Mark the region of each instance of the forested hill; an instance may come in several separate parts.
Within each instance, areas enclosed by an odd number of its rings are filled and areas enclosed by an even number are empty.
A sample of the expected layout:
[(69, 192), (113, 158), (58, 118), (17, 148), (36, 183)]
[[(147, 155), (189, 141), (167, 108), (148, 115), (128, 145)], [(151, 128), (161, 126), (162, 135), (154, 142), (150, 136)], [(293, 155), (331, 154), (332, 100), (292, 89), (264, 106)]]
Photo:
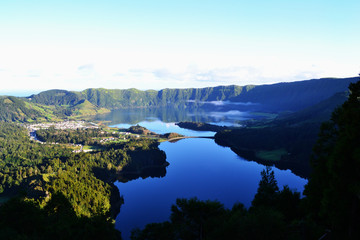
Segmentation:
[(64, 90), (47, 90), (49, 91), (44, 91), (40, 93), (35, 95), (31, 95), (29, 98), (30, 101), (33, 102), (46, 105), (76, 105), (79, 101), (83, 100), (82, 99), (79, 93), (72, 92)]
[(15, 97), (9, 97), (1, 96), (0, 99), (0, 120), (3, 121), (23, 121), (25, 120), (25, 116), (27, 116), (31, 119), (32, 119), (38, 114), (39, 116), (39, 112), (26, 106), (25, 102)]
[(23, 99), (11, 96), (0, 96), (0, 121), (11, 122), (24, 122), (41, 121), (45, 121), (47, 120), (52, 121), (56, 120), (60, 117), (64, 116), (63, 109), (59, 109), (54, 107), (52, 108), (42, 105), (28, 102), (23, 100)]
[(233, 86), (224, 86), (203, 88), (175, 89), (164, 89), (159, 91), (151, 90), (143, 91), (136, 89), (105, 89), (101, 88), (95, 89), (89, 89), (79, 92), (74, 92), (63, 90), (51, 90), (45, 91), (27, 98), (30, 102), (48, 105), (53, 105), (57, 106), (62, 105), (67, 105), (72, 106), (76, 105), (81, 101), (86, 100), (98, 107), (113, 109), (137, 107), (156, 107), (185, 104), (191, 101), (197, 101), (201, 102), (206, 101), (219, 101), (228, 100), (240, 94), (244, 87)]
[(265, 108), (282, 111), (284, 110), (297, 111), (313, 105), (333, 96), (335, 93), (347, 91), (349, 84), (357, 82), (360, 77), (354, 77), (352, 78), (326, 78), (303, 81), (284, 83), (280, 83), (269, 85), (262, 85), (253, 87), (232, 99), (232, 101), (245, 102), (254, 102), (259, 103), (265, 106)]
[[(270, 85), (224, 86), (201, 88), (173, 89), (164, 89), (159, 91), (151, 90), (143, 91), (135, 89), (128, 89), (124, 90), (116, 89), (88, 89), (79, 92), (63, 90), (49, 90), (25, 98), (21, 98), (5, 96), (0, 96), (0, 120), (5, 121), (27, 122), (62, 119), (72, 116), (80, 116), (93, 115), (107, 112), (114, 109), (129, 108), (138, 108), (161, 107), (205, 106), (209, 108), (215, 108), (219, 106), (213, 101), (223, 101), (222, 108), (236, 109), (242, 111), (268, 111), (275, 112), (286, 111), (293, 112), (310, 107), (333, 96), (337, 93), (342, 92), (346, 92), (348, 85), (352, 82), (356, 82), (357, 78), (328, 78), (286, 83), (279, 83)], [(252, 105), (248, 102), (257, 104)]]
[(48, 105), (62, 105), (75, 106), (81, 101), (87, 100), (96, 107), (111, 109), (139, 107), (158, 107), (184, 105), (195, 102), (199, 104), (203, 104), (208, 101), (215, 101), (246, 102), (259, 103), (258, 107), (262, 110), (275, 111), (295, 111), (306, 108), (330, 97), (336, 93), (346, 91), (351, 82), (356, 82), (356, 77), (352, 78), (327, 78), (286, 83), (280, 83), (268, 85), (224, 86), (201, 88), (173, 89), (165, 89), (158, 91), (153, 90), (143, 91), (135, 89), (128, 89), (124, 90), (116, 89), (89, 89), (79, 92), (74, 92), (63, 90), (50, 90), (28, 97), (30, 102)]

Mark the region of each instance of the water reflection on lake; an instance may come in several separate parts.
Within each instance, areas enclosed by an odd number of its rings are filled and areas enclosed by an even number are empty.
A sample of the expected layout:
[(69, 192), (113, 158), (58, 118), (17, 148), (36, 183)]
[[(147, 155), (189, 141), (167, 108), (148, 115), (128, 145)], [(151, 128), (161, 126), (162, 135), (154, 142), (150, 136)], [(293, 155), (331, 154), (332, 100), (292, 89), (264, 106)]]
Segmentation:
[[(260, 164), (242, 159), (229, 149), (218, 145), (211, 139), (197, 139), (193, 138), (179, 141), (175, 143), (166, 142), (160, 143), (160, 149), (166, 152), (167, 160), (170, 164), (166, 169), (166, 175), (162, 174), (158, 177), (142, 179), (141, 178), (124, 183), (116, 182), (124, 201), (119, 214), (116, 219), (116, 228), (120, 230), (124, 239), (129, 239), (131, 230), (136, 227), (142, 228), (148, 223), (168, 220), (171, 205), (175, 203), (177, 198), (187, 198), (196, 197), (203, 200), (218, 200), (230, 209), (234, 203), (240, 202), (249, 207), (257, 189), (260, 178), (260, 171), (266, 167)], [(167, 109), (136, 109), (118, 110), (106, 115), (97, 116), (97, 120), (107, 121), (110, 126), (125, 128), (138, 124), (157, 133), (175, 132), (189, 136), (213, 136), (215, 132), (200, 132), (180, 128), (175, 123), (181, 121), (191, 121), (212, 123), (229, 126), (240, 125), (242, 121), (253, 117), (250, 113), (229, 109), (225, 111), (189, 108), (185, 109)], [(280, 188), (285, 185), (302, 192), (307, 181), (295, 175), (289, 170), (284, 171), (273, 167)]]
[[(154, 132), (161, 134), (169, 133), (170, 132), (174, 132), (187, 136), (214, 136), (215, 132), (205, 131), (196, 131), (180, 128), (179, 126), (175, 125), (175, 122), (166, 123), (159, 120), (154, 120), (150, 121), (142, 121), (138, 123), (136, 123)], [(126, 123), (122, 123), (120, 124), (110, 125), (112, 126), (120, 128), (128, 128), (133, 125), (131, 124)]]
[[(162, 178), (155, 178), (139, 179), (124, 183), (116, 183), (125, 202), (121, 209), (120, 213), (116, 219), (116, 228), (122, 232), (124, 238), (128, 239), (131, 230), (135, 227), (144, 227), (147, 223), (154, 222), (161, 222), (169, 219), (171, 205), (175, 203), (176, 198), (186, 198), (197, 197), (203, 200), (218, 200), (223, 203), (226, 207), (231, 208), (234, 203), (240, 202), (249, 207), (256, 192), (260, 178), (260, 171), (265, 168), (260, 164), (244, 160), (239, 157), (228, 148), (225, 148), (218, 145), (211, 139), (185, 139), (175, 143), (165, 142), (160, 144), (160, 148), (166, 152), (167, 156), (167, 160), (170, 164), (167, 168), (166, 176)], [(292, 189), (296, 189), (302, 192), (306, 180), (299, 177), (293, 174), (289, 170), (285, 171), (274, 168), (275, 174), (280, 188), (287, 184)]]
[(211, 123), (219, 125), (240, 125), (241, 121), (250, 119), (256, 117), (247, 111), (231, 110), (221, 111), (218, 109), (210, 109), (186, 107), (187, 108), (171, 108), (147, 108), (125, 109), (114, 110), (110, 113), (96, 116), (95, 120), (102, 121), (110, 121), (110, 125), (124, 124), (135, 125), (141, 122), (147, 122), (160, 121), (166, 123), (172, 123), (184, 121), (203, 122)]

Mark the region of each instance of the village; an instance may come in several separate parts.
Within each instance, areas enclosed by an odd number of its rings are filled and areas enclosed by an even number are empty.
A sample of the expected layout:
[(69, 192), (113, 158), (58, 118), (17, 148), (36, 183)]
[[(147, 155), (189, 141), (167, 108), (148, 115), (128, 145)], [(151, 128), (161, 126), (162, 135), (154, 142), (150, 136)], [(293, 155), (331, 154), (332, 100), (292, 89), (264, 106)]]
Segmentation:
[(55, 127), (53, 128), (62, 130), (69, 129), (82, 129), (95, 128), (99, 128), (99, 125), (95, 123), (82, 121), (64, 121), (62, 122), (43, 123), (31, 124), (26, 124), (25, 126), (29, 131), (30, 132), (35, 131), (41, 129), (46, 129), (50, 127)]
[[(40, 141), (37, 136), (36, 131), (40, 129), (47, 129), (51, 127), (60, 130), (66, 130), (70, 129), (74, 130), (81, 129), (97, 129), (101, 127), (97, 124), (92, 122), (78, 121), (66, 121), (62, 122), (44, 123), (28, 124), (24, 125), (28, 131), (31, 140), (37, 142), (41, 144), (60, 144), (56, 142), (50, 142), (52, 143)], [(123, 132), (113, 131), (111, 134), (116, 135), (118, 134), (120, 136), (105, 137), (98, 141), (103, 144), (104, 143), (115, 141), (125, 141), (130, 138), (140, 138), (140, 134), (132, 134), (129, 132)], [(75, 149), (72, 151), (75, 153), (93, 151), (93, 149), (86, 148), (81, 144), (68, 144)], [(106, 132), (102, 131), (101, 133), (103, 134)]]

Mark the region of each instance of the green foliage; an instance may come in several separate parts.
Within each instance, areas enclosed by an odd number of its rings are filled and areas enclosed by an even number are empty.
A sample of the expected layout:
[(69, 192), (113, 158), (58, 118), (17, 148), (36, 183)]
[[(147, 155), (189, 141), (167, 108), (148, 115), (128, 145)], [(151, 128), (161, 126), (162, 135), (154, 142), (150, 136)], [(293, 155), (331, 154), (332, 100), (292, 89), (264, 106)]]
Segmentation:
[(185, 199), (176, 199), (176, 205), (172, 205), (170, 219), (176, 230), (176, 235), (181, 239), (202, 239), (207, 237), (207, 234), (217, 227), (220, 221), (225, 218), (227, 212), (222, 204), (216, 201), (200, 201), (195, 198), (187, 200)]
[(250, 211), (253, 211), (260, 208), (272, 209), (281, 213), (283, 218), (288, 221), (292, 221), (295, 219), (300, 219), (302, 216), (300, 202), (300, 193), (298, 192), (291, 191), (289, 187), (286, 184), (280, 192), (279, 188), (278, 188), (274, 173), (271, 169), (271, 167), (266, 167), (261, 173), (262, 178), (261, 178), (257, 192), (254, 197)]
[(261, 173), (262, 179), (260, 180), (258, 189), (256, 194), (253, 199), (252, 204), (253, 207), (264, 206), (273, 206), (276, 200), (277, 195), (279, 190), (277, 184), (274, 173), (271, 169), (271, 167), (266, 167)]
[(257, 152), (256, 153), (256, 157), (257, 157), (264, 160), (275, 161), (280, 161), (282, 157), (283, 156), (289, 153), (285, 150), (287, 149), (276, 149), (274, 150), (267, 151), (261, 150)]
[(29, 105), (27, 104), (22, 100), (18, 98), (9, 96), (10, 97), (0, 97), (0, 121), (13, 122), (29, 122), (34, 121), (41, 118), (45, 118), (46, 116), (45, 112), (40, 110), (36, 105)]
[(156, 133), (152, 132), (145, 128), (137, 124), (138, 125), (132, 126), (127, 130), (131, 133), (145, 135), (156, 135)]
[(46, 142), (69, 143), (88, 145), (94, 145), (98, 144), (100, 138), (107, 137), (114, 137), (119, 135), (111, 133), (99, 128), (79, 129), (70, 129), (60, 130), (53, 128), (55, 127), (51, 127), (47, 129), (40, 129), (35, 132), (40, 141)]
[(4, 193), (11, 192), (15, 189), (19, 189), (24, 187), (23, 185), (29, 186), (25, 189), (30, 192), (30, 195), (36, 194), (43, 189), (43, 184), (39, 183), (43, 180), (42, 174), (52, 173), (48, 171), (51, 166), (55, 171), (59, 168), (58, 164), (59, 158), (67, 157), (71, 154), (69, 150), (59, 146), (54, 145), (48, 146), (30, 142), (27, 132), (24, 128), (12, 123), (0, 122), (0, 147), (1, 151), (0, 158), (0, 182), (1, 188)]
[(80, 100), (78, 103), (71, 108), (72, 112), (72, 115), (86, 116), (91, 115), (101, 114), (110, 112), (110, 110), (104, 108), (100, 108), (91, 103), (87, 100)]
[(351, 93), (348, 100), (339, 108), (334, 112), (330, 121), (322, 125), (318, 141), (314, 149), (314, 156), (312, 159), (313, 172), (304, 193), (308, 196), (308, 202), (309, 208), (315, 220), (320, 222), (327, 228), (331, 229), (332, 233), (335, 238), (350, 239), (359, 239), (360, 235), (360, 184), (360, 140), (360, 81), (349, 86)]
[(90, 218), (84, 217), (77, 217), (71, 205), (65, 196), (56, 192), (42, 209), (36, 203), (29, 201), (25, 201), (21, 199), (13, 199), (0, 206), (0, 239), (74, 239), (120, 239), (120, 233), (115, 230), (112, 223), (102, 217), (94, 217)]
[(216, 125), (199, 122), (180, 122), (175, 124), (182, 128), (194, 130), (199, 131), (210, 131), (217, 132), (228, 129), (228, 127), (222, 126), (218, 126)]
[(147, 224), (143, 230), (138, 229), (133, 229), (131, 233), (131, 239), (134, 240), (140, 239), (153, 240), (167, 240), (176, 239), (171, 222), (164, 222), (162, 223), (153, 223)]
[[(115, 143), (102, 146), (102, 150), (94, 153), (86, 153), (74, 154), (71, 150), (56, 144), (41, 144), (30, 141), (27, 131), (20, 126), (13, 123), (0, 122), (0, 190), (3, 196), (12, 196), (22, 191), (29, 198), (36, 199), (40, 204), (44, 204), (53, 193), (59, 192), (66, 196), (78, 216), (109, 216), (111, 209), (110, 201), (115, 187), (112, 183), (119, 172), (128, 170), (139, 172), (149, 166), (164, 166), (166, 157), (163, 151), (158, 150), (158, 143), (153, 140), (134, 140), (127, 143)], [(93, 136), (112, 134), (99, 129), (75, 130), (57, 130), (51, 128), (46, 130), (40, 131), (43, 137), (56, 142), (90, 142)]]
[(266, 165), (273, 164), (280, 168), (290, 169), (298, 175), (308, 177), (310, 170), (309, 160), (311, 155), (313, 145), (315, 144), (320, 123), (303, 123), (305, 124), (293, 125), (281, 125), (269, 126), (261, 128), (250, 128), (252, 127), (227, 130), (216, 133), (215, 140), (218, 144), (231, 147), (235, 152), (246, 159), (256, 160), (256, 161)]
[(78, 103), (81, 99), (76, 93), (64, 90), (49, 90), (30, 96), (29, 98), (31, 102), (35, 102), (40, 104), (49, 105), (53, 105), (57, 106), (62, 105), (74, 105)]

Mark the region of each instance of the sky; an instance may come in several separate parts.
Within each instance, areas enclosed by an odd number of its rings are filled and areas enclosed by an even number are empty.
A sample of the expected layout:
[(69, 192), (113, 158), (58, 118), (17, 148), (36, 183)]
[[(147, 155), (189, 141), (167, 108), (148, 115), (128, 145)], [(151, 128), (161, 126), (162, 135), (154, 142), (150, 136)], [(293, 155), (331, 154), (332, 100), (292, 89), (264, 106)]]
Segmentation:
[(300, 1), (262, 0), (245, 1), (241, 0), (76, 0), (0, 0), (0, 92), (33, 92), (50, 89), (82, 90), (88, 88), (103, 88), (118, 89), (137, 88), (142, 90), (151, 89), (199, 87), (236, 84), (237, 85), (260, 84), (294, 81), (326, 77), (355, 77), (360, 71), (360, 0), (304, 0)]

